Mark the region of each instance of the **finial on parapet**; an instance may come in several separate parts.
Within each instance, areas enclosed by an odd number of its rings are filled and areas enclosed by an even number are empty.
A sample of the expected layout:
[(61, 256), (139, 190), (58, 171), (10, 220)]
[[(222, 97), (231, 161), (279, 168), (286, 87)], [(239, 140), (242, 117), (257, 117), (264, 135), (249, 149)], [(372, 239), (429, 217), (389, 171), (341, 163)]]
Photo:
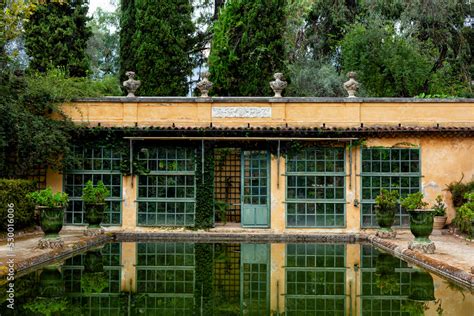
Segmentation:
[(275, 80), (270, 82), (270, 86), (274, 92), (275, 93), (274, 97), (282, 97), (281, 92), (287, 87), (287, 83), (288, 82), (284, 81), (283, 73), (275, 73), (274, 76)]
[(200, 90), (201, 94), (201, 98), (202, 97), (206, 98), (209, 97), (208, 93), (211, 88), (212, 88), (213, 84), (208, 78), (210, 77), (210, 73), (208, 72), (203, 72), (202, 74), (201, 72), (202, 79), (201, 81), (197, 83), (196, 87)]
[(134, 79), (135, 75), (135, 72), (131, 71), (128, 71), (125, 73), (128, 78), (128, 80), (124, 81), (123, 84), (128, 93), (127, 97), (135, 97), (135, 93), (138, 88), (140, 87), (141, 83), (141, 81), (137, 80)]
[(348, 93), (348, 97), (356, 97), (355, 93), (356, 93), (358, 89), (360, 84), (355, 80), (356, 76), (357, 76), (356, 72), (350, 71), (347, 75), (349, 79), (348, 81), (344, 83), (344, 88), (347, 92)]

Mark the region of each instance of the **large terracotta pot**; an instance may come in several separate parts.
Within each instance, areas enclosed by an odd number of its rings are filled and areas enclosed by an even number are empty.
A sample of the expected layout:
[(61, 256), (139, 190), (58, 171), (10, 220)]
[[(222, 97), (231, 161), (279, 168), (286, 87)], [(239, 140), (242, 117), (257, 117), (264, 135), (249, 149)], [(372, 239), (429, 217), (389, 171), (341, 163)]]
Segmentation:
[(90, 203), (86, 203), (85, 206), (85, 218), (88, 224), (88, 228), (100, 228), (100, 225), (103, 219), (104, 211), (105, 207), (105, 203), (96, 203), (92, 204)]
[(444, 228), (445, 224), (446, 224), (447, 218), (446, 216), (434, 216), (434, 219), (433, 228), (436, 229), (440, 230)]
[(392, 208), (382, 208), (377, 205), (375, 205), (375, 209), (376, 219), (378, 224), (382, 230), (386, 230), (390, 231), (395, 219), (395, 215), (397, 207), (396, 206)]
[(410, 216), (410, 229), (412, 233), (415, 237), (415, 241), (422, 242), (430, 242), (429, 237), (432, 232), (433, 228), (433, 220), (435, 211), (430, 210), (415, 210), (409, 212)]
[(40, 225), (42, 229), (45, 234), (44, 238), (49, 239), (58, 238), (63, 225), (65, 207), (41, 207), (41, 206), (37, 208), (40, 210)]

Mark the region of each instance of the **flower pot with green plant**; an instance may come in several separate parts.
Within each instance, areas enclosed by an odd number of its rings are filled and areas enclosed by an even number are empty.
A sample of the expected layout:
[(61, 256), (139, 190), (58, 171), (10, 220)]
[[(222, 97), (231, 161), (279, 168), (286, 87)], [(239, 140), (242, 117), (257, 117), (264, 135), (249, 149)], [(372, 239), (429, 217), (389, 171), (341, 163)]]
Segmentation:
[(377, 287), (383, 295), (392, 293), (398, 291), (400, 286), (399, 283), (399, 276), (394, 269), (398, 266), (398, 259), (389, 254), (385, 253), (379, 253), (376, 260), (375, 283)]
[(433, 229), (433, 220), (435, 212), (431, 209), (426, 209), (428, 203), (423, 200), (424, 198), (423, 193), (417, 192), (408, 195), (400, 201), (401, 206), (410, 214), (410, 229), (415, 238), (414, 241), (409, 243), (409, 249), (419, 249), (427, 253), (434, 253), (435, 249), (435, 245), (429, 238), (430, 235)]
[(389, 191), (385, 189), (381, 189), (380, 193), (375, 199), (375, 211), (377, 222), (380, 228), (377, 232), (376, 235), (383, 238), (388, 238), (395, 237), (395, 233), (391, 228), (394, 222), (395, 218), (395, 214), (398, 207), (398, 202), (397, 202), (399, 195), (397, 191)]
[(433, 228), (438, 230), (443, 229), (446, 223), (447, 218), (446, 213), (446, 207), (444, 203), (441, 195), (438, 195), (435, 200), (435, 203), (432, 208), (435, 213), (434, 214), (434, 219)]
[(45, 234), (44, 239), (59, 239), (59, 233), (62, 229), (65, 209), (68, 204), (68, 194), (59, 192), (57, 193), (53, 193), (51, 187), (45, 189), (40, 191), (30, 193), (27, 197), (31, 199), (40, 213), (40, 226)]
[(105, 200), (110, 194), (109, 190), (107, 189), (102, 181), (98, 181), (97, 185), (94, 188), (93, 182), (89, 180), (83, 190), (82, 198), (84, 203), (85, 209), (85, 218), (88, 223), (88, 228), (101, 228), (100, 225), (103, 219), (105, 206), (106, 205)]

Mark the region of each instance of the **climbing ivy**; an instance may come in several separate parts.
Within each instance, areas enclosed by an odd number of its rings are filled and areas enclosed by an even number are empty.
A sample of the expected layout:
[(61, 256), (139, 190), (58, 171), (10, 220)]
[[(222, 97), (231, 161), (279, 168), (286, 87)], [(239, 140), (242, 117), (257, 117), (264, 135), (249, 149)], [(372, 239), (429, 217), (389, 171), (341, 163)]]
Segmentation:
[(213, 281), (214, 275), (213, 271), (214, 267), (214, 259), (213, 244), (205, 243), (195, 243), (195, 293), (194, 291), (195, 298), (195, 304), (194, 315), (214, 315), (213, 310), (214, 306), (213, 301)]
[[(196, 152), (196, 209), (195, 228), (208, 228), (213, 227), (214, 223), (214, 153), (212, 145), (207, 144), (199, 148)], [(202, 168), (202, 150), (204, 150), (204, 168)]]

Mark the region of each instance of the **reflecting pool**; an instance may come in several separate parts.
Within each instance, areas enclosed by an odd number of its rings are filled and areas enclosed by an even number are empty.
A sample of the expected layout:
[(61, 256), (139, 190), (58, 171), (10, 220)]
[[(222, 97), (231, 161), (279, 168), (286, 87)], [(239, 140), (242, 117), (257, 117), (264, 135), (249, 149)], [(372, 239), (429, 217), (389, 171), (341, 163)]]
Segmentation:
[(365, 244), (285, 243), (266, 244), (256, 243), (209, 243), (161, 242), (120, 242), (109, 243), (20, 277), (15, 282), (15, 312), (7, 308), (5, 283), (0, 289), (1, 295), (0, 315), (224, 315), (348, 315), (441, 315), (474, 316), (474, 295), (469, 291)]

